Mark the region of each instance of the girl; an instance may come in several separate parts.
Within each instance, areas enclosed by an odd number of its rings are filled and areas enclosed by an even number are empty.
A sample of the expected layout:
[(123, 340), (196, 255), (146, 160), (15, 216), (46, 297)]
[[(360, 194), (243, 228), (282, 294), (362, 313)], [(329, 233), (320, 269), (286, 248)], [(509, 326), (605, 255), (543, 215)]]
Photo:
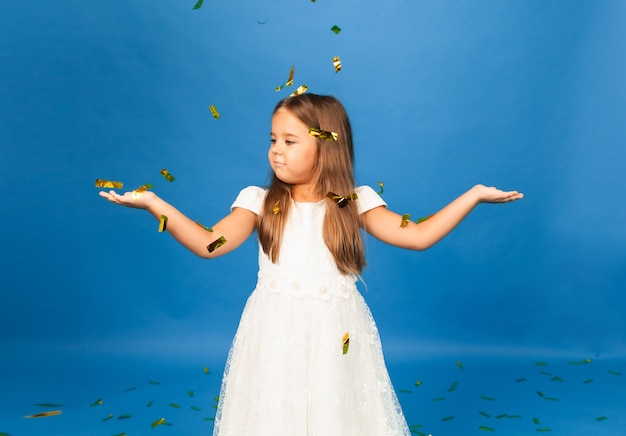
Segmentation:
[(213, 232), (208, 232), (152, 192), (118, 194), (113, 191), (99, 193), (109, 201), (126, 206), (145, 209), (158, 219), (164, 214), (168, 219), (167, 229), (177, 241), (201, 257), (214, 258), (234, 250), (256, 230), (259, 238), (259, 269), (257, 286), (247, 302), (228, 357), (214, 429), (214, 436), (404, 436), (410, 433), (386, 370), (377, 329), (370, 312), (354, 283), (366, 264), (360, 229), (389, 244), (415, 250), (427, 249), (443, 238), (480, 202), (503, 203), (523, 198), (521, 193), (476, 185), (423, 223), (404, 222), (401, 216), (387, 209), (386, 204), (374, 190), (365, 186), (355, 188), (351, 128), (344, 107), (334, 97), (304, 94), (286, 98), (278, 103), (273, 113), (268, 158), (273, 174), (268, 190), (253, 186), (243, 189), (231, 207), (231, 213), (213, 226)]

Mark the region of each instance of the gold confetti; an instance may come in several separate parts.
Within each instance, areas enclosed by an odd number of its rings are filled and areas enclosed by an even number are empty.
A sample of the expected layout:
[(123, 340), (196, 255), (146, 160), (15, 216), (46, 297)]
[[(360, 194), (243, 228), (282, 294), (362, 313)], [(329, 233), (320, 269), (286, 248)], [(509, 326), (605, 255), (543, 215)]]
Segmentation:
[(221, 115), (220, 114), (217, 109), (214, 105), (210, 105), (209, 108), (213, 116), (216, 120), (220, 118)]
[(346, 332), (343, 337), (343, 353), (344, 355), (347, 354), (349, 346), (349, 334), (350, 333)]
[(111, 181), (107, 180), (97, 179), (96, 178), (95, 187), (102, 188), (119, 189), (123, 189), (123, 182)]
[(223, 237), (225, 236), (220, 236), (220, 237), (211, 243), (207, 246), (208, 252), (211, 253), (225, 244), (228, 241)]
[(210, 227), (205, 226), (202, 224), (197, 220), (196, 219), (196, 224), (203, 228), (207, 231), (209, 232), (213, 232), (213, 229)]
[(345, 197), (329, 192), (326, 197), (333, 199), (332, 200), (337, 203), (340, 208), (344, 207), (350, 202), (358, 199), (357, 193), (353, 193)]
[(339, 26), (335, 25), (333, 25), (330, 30), (331, 30), (336, 34), (338, 34), (341, 30), (341, 28)]
[(304, 84), (303, 84), (294, 91), (290, 96), (291, 97), (300, 95), (306, 93), (308, 90), (308, 86)]
[(160, 169), (160, 174), (169, 182), (173, 182), (175, 179), (173, 175), (165, 168), (164, 167), (161, 171)]
[(153, 428), (157, 427), (157, 426), (165, 424), (166, 422), (165, 418), (160, 418), (152, 423), (151, 426)]
[(49, 411), (38, 413), (31, 415), (24, 416), (24, 418), (30, 418), (28, 419), (37, 418), (41, 418), (59, 415), (62, 414), (62, 410), (51, 410), (53, 411)]
[(138, 193), (142, 193), (148, 190), (153, 188), (153, 185), (151, 184), (144, 184), (135, 189), (134, 192)]
[(342, 69), (342, 65), (339, 57), (338, 56), (334, 56), (336, 57), (333, 57), (333, 63), (336, 74), (337, 73)]
[(380, 191), (376, 193), (379, 195), (382, 195), (384, 191), (384, 186), (382, 181), (379, 181), (377, 182), (379, 187), (380, 187)]
[(316, 137), (320, 139), (335, 142), (338, 140), (338, 134), (335, 132), (327, 131), (311, 127), (309, 130), (309, 136)]
[(290, 70), (290, 72), (287, 81), (283, 84), (275, 88), (275, 89), (277, 92), (281, 90), (285, 87), (293, 86), (295, 68), (293, 65)]
[(97, 400), (89, 406), (92, 407), (98, 406), (103, 404), (103, 400), (101, 399), (99, 399)]
[(210, 374), (210, 372), (208, 368), (206, 367), (204, 367), (203, 370), (204, 373), (208, 375)]
[(456, 363), (459, 368), (460, 369), (464, 369), (464, 367), (462, 363), (460, 362), (462, 361), (457, 361)]
[(401, 220), (400, 227), (403, 228), (407, 226), (410, 220), (410, 214), (406, 213), (404, 215), (403, 213)]
[(166, 230), (168, 220), (167, 216), (163, 215), (161, 215), (159, 225), (158, 232), (165, 232)]
[(279, 200), (277, 200), (273, 207), (272, 211), (275, 215), (279, 213), (280, 210), (279, 205)]

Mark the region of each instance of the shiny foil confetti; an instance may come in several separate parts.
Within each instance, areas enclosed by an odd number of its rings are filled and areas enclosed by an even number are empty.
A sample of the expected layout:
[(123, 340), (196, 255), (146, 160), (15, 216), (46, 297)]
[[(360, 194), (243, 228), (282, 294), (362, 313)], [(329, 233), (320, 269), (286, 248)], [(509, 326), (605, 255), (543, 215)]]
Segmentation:
[(32, 419), (41, 418), (59, 415), (62, 414), (62, 410), (51, 410), (53, 411), (48, 411), (34, 414), (30, 415), (24, 416), (24, 418)]
[(96, 178), (95, 187), (102, 188), (119, 189), (123, 189), (123, 182), (111, 181), (107, 180), (97, 179)]
[(216, 120), (220, 118), (220, 116), (221, 116), (216, 107), (217, 106), (211, 105), (210, 104), (209, 108), (211, 112), (211, 113)]
[(197, 220), (194, 222), (199, 226), (203, 228), (207, 231), (209, 232), (213, 232), (213, 229), (210, 227), (205, 226), (202, 224)]
[(384, 185), (382, 181), (378, 181), (377, 183), (380, 188), (380, 191), (376, 193), (379, 195), (382, 195), (384, 191)]
[(303, 84), (294, 91), (290, 96), (291, 97), (303, 94), (307, 92), (308, 90), (308, 86), (304, 84)]
[(154, 428), (160, 425), (164, 425), (166, 422), (165, 418), (161, 418), (155, 421), (151, 424), (151, 427)]
[(417, 222), (418, 224), (423, 222), (426, 221), (431, 218), (431, 217), (435, 214), (424, 217), (419, 218), (416, 220), (416, 224)]
[(337, 73), (342, 69), (342, 65), (339, 57), (338, 56), (334, 56), (336, 57), (333, 57), (333, 63), (335, 71), (335, 73)]
[(285, 83), (275, 88), (275, 89), (277, 92), (281, 90), (285, 87), (288, 87), (293, 85), (294, 78), (295, 68), (296, 67), (292, 66), (287, 80)]
[(400, 226), (402, 228), (406, 227), (410, 221), (410, 214), (406, 213), (402, 215)]
[(331, 192), (327, 193), (327, 197), (332, 199), (333, 201), (337, 203), (340, 208), (342, 208), (346, 206), (350, 201), (357, 200), (358, 198), (357, 194), (353, 193), (346, 197), (341, 196)]
[(193, 10), (196, 10), (200, 8), (203, 4), (204, 0), (198, 0), (194, 7), (193, 6)]
[(338, 140), (338, 134), (335, 132), (327, 131), (312, 127), (310, 128), (309, 129), (309, 136), (316, 137), (320, 139), (335, 142)]
[(163, 215), (161, 215), (159, 225), (158, 232), (165, 232), (166, 230), (168, 220), (167, 216)]
[(273, 207), (272, 211), (275, 215), (279, 213), (280, 210), (279, 205), (279, 200), (277, 200)]
[(169, 182), (173, 182), (175, 179), (173, 175), (165, 168), (164, 167), (161, 171), (160, 169), (160, 174)]
[(333, 25), (330, 30), (334, 32), (336, 34), (338, 34), (341, 30), (341, 28), (339, 26), (335, 25)]
[(103, 400), (101, 399), (99, 399), (97, 400), (91, 404), (90, 403), (90, 407), (93, 407), (98, 406), (103, 404)]
[(208, 252), (211, 253), (225, 244), (228, 241), (223, 237), (225, 236), (220, 236), (220, 237), (211, 243), (207, 246)]
[(343, 337), (342, 342), (343, 340), (343, 353), (344, 355), (347, 354), (349, 347), (349, 334), (350, 333), (346, 332)]

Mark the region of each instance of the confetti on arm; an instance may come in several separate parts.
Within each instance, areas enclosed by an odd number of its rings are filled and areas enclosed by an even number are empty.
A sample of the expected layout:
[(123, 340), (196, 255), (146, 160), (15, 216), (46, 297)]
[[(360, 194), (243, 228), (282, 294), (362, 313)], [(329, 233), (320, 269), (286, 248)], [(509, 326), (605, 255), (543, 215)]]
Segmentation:
[(160, 216), (160, 221), (159, 225), (158, 232), (165, 232), (166, 230), (168, 220), (167, 216), (163, 215)]
[(200, 221), (196, 220), (196, 224), (203, 228), (207, 231), (209, 232), (213, 232), (213, 229), (210, 227), (205, 226), (202, 224), (198, 222)]
[(204, 0), (198, 0), (194, 7), (193, 6), (193, 10), (197, 10), (197, 9), (201, 8), (201, 7), (203, 4)]
[(211, 243), (207, 246), (208, 252), (211, 253), (225, 244), (227, 241), (224, 236), (220, 236), (220, 237)]
[(175, 179), (173, 175), (165, 168), (163, 168), (160, 172), (161, 175), (169, 182), (173, 182)]
[(336, 34), (338, 34), (341, 30), (341, 28), (339, 26), (335, 25), (333, 25), (330, 30), (334, 32)]
[(431, 215), (423, 217), (417, 219), (416, 221), (418, 224), (423, 222), (426, 221), (431, 218), (434, 214)]
[(310, 128), (309, 129), (309, 136), (316, 137), (320, 139), (335, 142), (338, 140), (338, 135), (336, 132), (326, 131), (312, 127)]
[(350, 333), (346, 332), (343, 337), (343, 353), (344, 355), (347, 354), (349, 347), (349, 334)]
[(112, 181), (100, 179), (96, 179), (95, 186), (95, 187), (102, 188), (119, 189), (123, 189), (123, 182)]
[(212, 115), (216, 120), (220, 118), (220, 116), (221, 116), (216, 107), (217, 106), (211, 105), (210, 104), (209, 108), (211, 112)]
[(337, 73), (342, 69), (342, 66), (340, 58), (338, 56), (334, 56), (336, 57), (333, 57), (333, 63), (336, 74)]
[[(400, 225), (401, 228), (405, 228), (408, 224), (410, 220), (410, 214), (406, 213), (402, 215), (402, 217)], [(458, 365), (458, 362), (457, 363)]]

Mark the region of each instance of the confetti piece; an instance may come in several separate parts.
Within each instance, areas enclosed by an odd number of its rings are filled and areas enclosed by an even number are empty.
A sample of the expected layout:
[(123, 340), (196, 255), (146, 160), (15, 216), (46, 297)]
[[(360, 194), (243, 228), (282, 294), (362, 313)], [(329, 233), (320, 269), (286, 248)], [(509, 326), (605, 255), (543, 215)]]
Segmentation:
[(204, 373), (208, 375), (209, 373), (210, 375), (210, 372), (208, 368), (206, 367), (204, 367), (203, 370)]
[(419, 218), (416, 221), (418, 224), (428, 220), (429, 219), (433, 216), (435, 215), (433, 214), (431, 215)]
[(195, 411), (202, 411), (202, 409), (196, 406), (191, 406), (190, 408)]
[(191, 389), (188, 393), (188, 394), (190, 397), (194, 397), (195, 395), (194, 391), (192, 390)]
[(495, 398), (490, 397), (483, 395), (482, 394), (480, 398), (484, 400), (491, 401), (495, 401)]
[(537, 366), (546, 366), (549, 364), (547, 363), (548, 362), (538, 361), (534, 363)]
[[(403, 228), (407, 226), (410, 220), (410, 214), (406, 213), (402, 215), (400, 227)], [(461, 362), (457, 362), (457, 366), (459, 363)]]
[(338, 34), (341, 30), (341, 28), (339, 26), (335, 25), (333, 25), (330, 30), (334, 32), (336, 34)]
[(422, 385), (422, 381), (419, 380), (415, 382), (415, 386), (420, 386)]
[(279, 205), (280, 200), (277, 200), (273, 207), (272, 211), (275, 215), (279, 213), (280, 210)]
[(545, 395), (540, 391), (538, 391), (536, 392), (539, 397), (544, 398), (545, 398)]
[(269, 19), (268, 17), (267, 19), (260, 21), (262, 20), (255, 19), (258, 24), (265, 24)]
[(457, 361), (456, 363), (459, 368), (460, 369), (464, 369), (464, 367), (462, 363), (460, 362), (462, 361)]
[(124, 392), (128, 392), (138, 389), (135, 387), (130, 387), (126, 389), (125, 388)]
[(296, 67), (292, 66), (287, 80), (285, 83), (275, 88), (276, 92), (277, 92), (281, 90), (285, 87), (293, 86), (295, 68)]
[(308, 90), (308, 86), (304, 84), (303, 84), (294, 91), (290, 96), (291, 97), (300, 95), (306, 93)]
[(555, 381), (564, 382), (564, 381), (561, 377), (557, 376), (555, 376), (551, 378), (551, 381)]
[(486, 412), (480, 411), (479, 414), (487, 418), (491, 418), (491, 415), (487, 414)]
[(344, 355), (347, 354), (349, 346), (349, 334), (347, 331), (344, 335), (342, 340), (343, 344), (343, 353)]
[(111, 414), (110, 413), (107, 417), (103, 418), (102, 419), (103, 422), (105, 422), (113, 418), (113, 415)]
[(196, 10), (200, 8), (203, 4), (204, 0), (198, 0), (196, 4), (195, 5), (192, 10)]
[(196, 219), (196, 224), (203, 228), (207, 231), (209, 232), (213, 232), (213, 229), (210, 227), (205, 226), (202, 224), (197, 220)]
[(337, 73), (342, 69), (342, 65), (339, 57), (338, 56), (334, 56), (336, 57), (333, 57), (333, 63), (336, 74)]
[(166, 422), (165, 418), (161, 418), (157, 420), (153, 422), (152, 421), (151, 427), (154, 428), (160, 425), (162, 425), (166, 423)]
[(146, 405), (146, 407), (151, 407), (154, 403), (154, 401), (149, 401)]
[(209, 108), (211, 112), (211, 113), (216, 120), (220, 118), (221, 115), (220, 114), (217, 109), (214, 105), (210, 105)]
[(52, 408), (57, 408), (64, 407), (64, 405), (53, 403), (36, 403), (38, 404), (34, 404), (34, 406)]
[(605, 420), (608, 419), (606, 416), (603, 416), (595, 418), (596, 421), (600, 422)]
[(48, 411), (25, 416), (23, 417), (26, 418), (30, 419), (37, 418), (41, 418), (59, 415), (63, 413), (61, 410), (51, 410), (53, 411)]
[(175, 403), (169, 403), (169, 406), (177, 409), (181, 407), (179, 404)]
[(219, 395), (218, 395), (214, 397), (215, 401), (218, 402), (220, 401), (220, 399)]
[(168, 220), (167, 216), (163, 215), (161, 215), (159, 225), (158, 232), (165, 232), (166, 230)]
[(103, 404), (103, 400), (101, 399), (99, 399), (97, 400), (89, 406), (92, 407), (98, 406), (102, 404)]
[(620, 376), (621, 376), (621, 372), (610, 370), (608, 370), (608, 373), (613, 375)]
[(518, 378), (514, 380), (517, 382), (523, 382), (527, 380), (526, 378)]
[(168, 182), (172, 182), (176, 180), (172, 174), (165, 168), (164, 167), (161, 171), (160, 169), (160, 173)]
[(151, 184), (144, 184), (135, 189), (134, 192), (138, 193), (142, 193), (148, 190), (153, 188), (153, 185)]
[(449, 421), (454, 419), (454, 416), (449, 416), (442, 418), (442, 421)]
[(479, 430), (493, 432), (495, 432), (495, 429), (490, 427), (484, 426), (479, 426)]
[(544, 371), (539, 371), (539, 375), (540, 374), (548, 376), (552, 376), (552, 374), (548, 372)]
[(533, 422), (535, 425), (539, 425), (540, 424), (540, 420), (537, 418), (532, 418)]
[(554, 397), (544, 397), (545, 400), (550, 401), (558, 402), (559, 400), (558, 398)]
[(384, 191), (384, 186), (382, 181), (378, 181), (377, 183), (380, 188), (380, 191), (376, 193), (379, 195), (382, 195)]
[(116, 419), (120, 420), (131, 419), (132, 417), (132, 415), (128, 414), (123, 414), (125, 415), (121, 415)]
[(160, 382), (154, 381), (150, 380), (152, 381), (149, 381), (149, 384), (158, 385), (160, 385)]
[(582, 382), (585, 384), (588, 384), (593, 382), (595, 380), (591, 379), (588, 379)]
[(349, 202), (359, 199), (356, 193), (353, 193), (345, 197), (329, 192), (326, 196), (331, 199), (338, 204), (339, 207), (341, 208), (345, 207)]
[(95, 186), (96, 187), (101, 188), (122, 189), (123, 189), (123, 182), (112, 181), (99, 179), (96, 179)]
[(205, 417), (204, 420), (210, 421), (214, 421), (216, 419), (213, 417)]
[(208, 252), (211, 253), (225, 244), (227, 241), (224, 236), (220, 236), (220, 237), (211, 243), (207, 246)]
[(125, 433), (120, 433), (113, 435), (114, 436), (127, 436), (127, 434)]
[(537, 428), (536, 431), (539, 432), (549, 432), (553, 431), (549, 428), (543, 427), (545, 428)]
[(434, 402), (444, 401), (445, 399), (445, 397), (438, 397), (431, 400)]
[(327, 140), (332, 142), (336, 142), (338, 139), (338, 135), (336, 132), (332, 132), (319, 129), (312, 127), (309, 130), (309, 136), (316, 137), (323, 140)]

